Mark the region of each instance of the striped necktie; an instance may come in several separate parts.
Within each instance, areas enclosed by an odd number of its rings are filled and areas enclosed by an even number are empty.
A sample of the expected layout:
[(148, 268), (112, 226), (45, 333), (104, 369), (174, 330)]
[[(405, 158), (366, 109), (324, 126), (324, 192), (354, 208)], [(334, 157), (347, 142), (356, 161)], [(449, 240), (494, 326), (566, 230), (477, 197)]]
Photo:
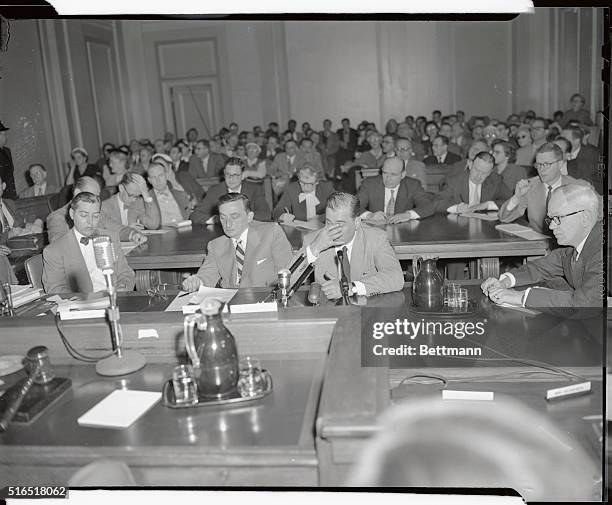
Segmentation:
[(551, 185), (547, 185), (548, 189), (548, 190), (545, 203), (545, 209), (547, 212), (548, 208), (548, 205), (551, 197), (552, 187)]
[(395, 213), (395, 190), (391, 190), (391, 195), (389, 201), (388, 199), (387, 207), (385, 213), (388, 216), (393, 216)]
[(241, 281), (245, 255), (240, 239), (236, 243), (236, 253), (237, 275), (237, 279), (236, 284), (239, 285)]

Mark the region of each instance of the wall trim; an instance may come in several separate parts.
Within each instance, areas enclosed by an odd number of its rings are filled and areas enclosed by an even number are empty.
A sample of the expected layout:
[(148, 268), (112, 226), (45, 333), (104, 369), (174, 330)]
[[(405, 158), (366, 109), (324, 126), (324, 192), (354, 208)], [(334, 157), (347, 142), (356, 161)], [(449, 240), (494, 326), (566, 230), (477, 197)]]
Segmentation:
[[(77, 146), (83, 147), (83, 137), (80, 119), (78, 102), (76, 96), (76, 90), (74, 80), (75, 79), (69, 78), (69, 97), (72, 108), (73, 119), (74, 123)], [(66, 50), (67, 72), (69, 76), (74, 76), (74, 71), (68, 33), (67, 19), (62, 19), (63, 30), (65, 49)]]

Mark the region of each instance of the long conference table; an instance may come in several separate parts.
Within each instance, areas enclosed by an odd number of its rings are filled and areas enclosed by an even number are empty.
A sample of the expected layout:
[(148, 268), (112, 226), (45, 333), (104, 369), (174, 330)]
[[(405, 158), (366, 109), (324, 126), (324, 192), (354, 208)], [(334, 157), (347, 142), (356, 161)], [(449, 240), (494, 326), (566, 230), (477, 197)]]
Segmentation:
[[(437, 214), (421, 220), (386, 226), (388, 238), (399, 260), (410, 260), (416, 257), (467, 258), (475, 261), (475, 277), (499, 276), (499, 257), (531, 258), (546, 255), (550, 247), (548, 239), (528, 240), (499, 231), (495, 227), (499, 222), (459, 216)], [(173, 228), (162, 234), (149, 235), (147, 244), (133, 249), (127, 254), (128, 263), (137, 273), (137, 289), (146, 289), (160, 282), (159, 271), (189, 269), (196, 269), (203, 263), (208, 242), (223, 234), (221, 225), (195, 226), (182, 229)], [(298, 250), (302, 245), (303, 236), (312, 230), (284, 225), (283, 228), (294, 250)], [(309, 222), (315, 226), (323, 226), (319, 220)]]
[[(159, 391), (176, 363), (185, 361), (182, 313), (163, 311), (171, 299), (132, 293), (120, 297), (125, 348), (137, 350), (147, 357), (146, 368), (127, 376), (113, 378), (96, 376), (93, 365), (79, 362), (69, 356), (57, 335), (52, 316), (1, 318), (2, 354), (23, 356), (33, 345), (47, 345), (56, 375), (72, 379), (72, 389), (31, 424), (13, 424), (0, 437), (0, 485), (64, 485), (78, 468), (103, 457), (128, 463), (139, 486), (344, 486), (366, 443), (378, 432), (377, 419), (390, 405), (429, 395), (439, 397), (441, 391), (414, 384), (398, 396), (397, 387), (407, 375), (431, 374), (452, 380), (452, 390), (494, 391), (495, 399), (511, 398), (528, 406), (559, 428), (569, 438), (560, 442), (564, 457), (575, 459), (578, 448), (586, 452), (596, 468), (601, 468), (603, 446), (592, 426), (603, 414), (602, 379), (604, 324), (601, 310), (584, 319), (566, 319), (556, 314), (536, 314), (499, 307), (483, 298), (477, 284), (468, 284), (470, 297), (477, 304), (473, 317), (486, 321), (487, 332), (471, 338), (473, 345), (482, 347), (484, 357), (447, 360), (426, 356), (415, 360), (410, 366), (362, 366), (361, 317), (370, 309), (403, 310), (411, 304), (411, 285), (400, 292), (364, 299), (351, 306), (308, 306), (305, 290), (299, 291), (289, 307), (278, 312), (228, 315), (225, 322), (236, 338), (239, 354), (256, 356), (274, 377), (274, 392), (259, 402), (237, 408), (199, 408), (175, 410), (157, 404), (127, 429), (116, 430), (78, 426), (76, 419), (115, 389)], [(73, 346), (86, 355), (103, 355), (109, 348), (109, 330), (104, 320), (61, 321), (62, 331)], [(593, 384), (589, 395), (547, 403), (545, 390), (570, 384), (568, 378), (533, 365), (533, 359), (578, 375)], [(240, 289), (232, 303), (249, 303), (266, 298), (267, 289)], [(601, 491), (601, 474), (585, 483), (592, 493), (584, 500), (596, 498)], [(449, 336), (430, 343), (454, 347), (466, 345), (466, 341)], [(22, 371), (2, 378), (8, 384), (24, 376)], [(157, 335), (143, 339), (138, 330), (155, 329)], [(410, 320), (422, 320), (423, 314), (409, 313)], [(500, 352), (512, 359), (497, 361)], [(554, 489), (550, 497), (560, 498)]]

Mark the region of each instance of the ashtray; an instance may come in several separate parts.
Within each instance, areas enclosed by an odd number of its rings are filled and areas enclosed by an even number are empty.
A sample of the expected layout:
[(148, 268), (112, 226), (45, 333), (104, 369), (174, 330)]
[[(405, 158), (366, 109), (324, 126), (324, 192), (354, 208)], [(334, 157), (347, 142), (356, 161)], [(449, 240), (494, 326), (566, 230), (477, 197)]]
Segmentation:
[(468, 300), (467, 308), (463, 310), (457, 308), (444, 305), (441, 310), (431, 311), (422, 309), (411, 303), (408, 307), (411, 312), (421, 315), (425, 315), (439, 317), (462, 317), (466, 315), (470, 315), (479, 311), (479, 304), (473, 300)]
[(162, 405), (169, 408), (177, 409), (218, 406), (239, 405), (258, 400), (266, 396), (272, 392), (273, 388), (272, 376), (267, 370), (263, 369), (262, 372), (265, 378), (265, 389), (258, 395), (250, 397), (242, 397), (237, 390), (234, 396), (220, 400), (211, 400), (199, 397), (198, 402), (194, 404), (176, 404), (174, 390), (171, 379), (164, 383), (162, 394)]

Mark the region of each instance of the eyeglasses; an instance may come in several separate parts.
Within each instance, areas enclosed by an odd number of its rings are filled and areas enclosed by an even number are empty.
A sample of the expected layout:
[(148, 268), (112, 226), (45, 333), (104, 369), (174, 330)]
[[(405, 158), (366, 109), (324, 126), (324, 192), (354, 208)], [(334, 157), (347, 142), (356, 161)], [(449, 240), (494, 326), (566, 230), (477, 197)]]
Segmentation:
[(521, 136), (517, 136), (517, 138), (521, 139), (525, 139), (529, 138), (528, 135), (519, 135)]
[(562, 160), (557, 160), (553, 162), (534, 163), (533, 165), (537, 170), (542, 169), (547, 169), (559, 162)]
[(235, 178), (242, 177), (242, 173), (238, 173), (230, 174), (225, 173), (225, 178)]
[(579, 213), (584, 212), (584, 210), (579, 210), (565, 215), (555, 216), (547, 216), (544, 221), (548, 228), (553, 221), (556, 225), (560, 225), (562, 219)]

